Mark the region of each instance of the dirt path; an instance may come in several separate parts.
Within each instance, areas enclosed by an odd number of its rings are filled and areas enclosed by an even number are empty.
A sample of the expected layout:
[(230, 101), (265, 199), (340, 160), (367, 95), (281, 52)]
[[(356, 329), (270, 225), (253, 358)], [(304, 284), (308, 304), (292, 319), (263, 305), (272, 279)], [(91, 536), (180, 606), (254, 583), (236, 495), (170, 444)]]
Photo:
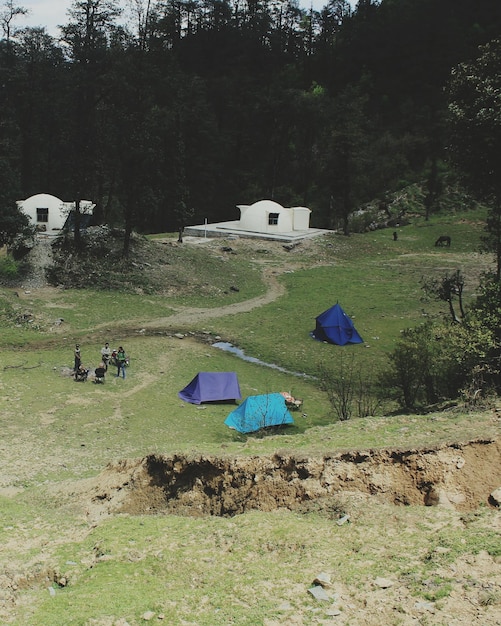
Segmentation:
[[(118, 321), (113, 325), (123, 327), (130, 327), (136, 324), (140, 324), (142, 328), (177, 328), (197, 324), (206, 320), (247, 312), (275, 301), (286, 293), (286, 289), (279, 281), (277, 277), (286, 272), (287, 268), (278, 269), (274, 267), (273, 269), (264, 267), (263, 272), (263, 280), (268, 288), (265, 294), (243, 301), (224, 306), (203, 308), (187, 307), (170, 307), (176, 312), (172, 315), (145, 321), (139, 318)], [(94, 329), (110, 328), (110, 321), (94, 326)]]
[(174, 315), (149, 321), (143, 325), (149, 328), (153, 327), (164, 326), (172, 327), (189, 324), (195, 324), (201, 321), (225, 316), (226, 315), (248, 312), (256, 308), (269, 304), (285, 294), (285, 287), (277, 280), (277, 269), (264, 268), (263, 273), (263, 280), (267, 286), (267, 290), (265, 294), (245, 301), (215, 308), (172, 307), (177, 311)]

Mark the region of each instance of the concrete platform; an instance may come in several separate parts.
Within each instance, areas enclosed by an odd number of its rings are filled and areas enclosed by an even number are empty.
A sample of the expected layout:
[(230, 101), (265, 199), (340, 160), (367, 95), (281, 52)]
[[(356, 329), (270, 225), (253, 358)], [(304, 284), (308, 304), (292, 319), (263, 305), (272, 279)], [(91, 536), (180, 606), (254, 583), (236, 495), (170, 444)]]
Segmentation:
[(235, 222), (221, 222), (203, 225), (187, 226), (184, 230), (184, 235), (196, 237), (218, 238), (229, 238), (236, 237), (278, 241), (288, 243), (294, 243), (305, 239), (312, 238), (335, 232), (331, 230), (310, 228), (304, 231), (294, 231), (278, 233), (263, 233), (243, 230), (235, 227)]

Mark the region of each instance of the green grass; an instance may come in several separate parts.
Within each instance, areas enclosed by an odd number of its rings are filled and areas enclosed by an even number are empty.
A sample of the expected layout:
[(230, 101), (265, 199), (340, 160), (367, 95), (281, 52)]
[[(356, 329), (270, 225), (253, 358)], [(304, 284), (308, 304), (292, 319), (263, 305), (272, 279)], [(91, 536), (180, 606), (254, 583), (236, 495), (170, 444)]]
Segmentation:
[[(127, 620), (131, 624), (142, 624), (141, 616), (150, 611), (163, 616), (166, 623), (181, 624), (185, 621), (205, 626), (222, 623), (250, 625), (274, 619), (286, 624), (297, 613), (305, 615), (305, 624), (315, 624), (315, 605), (306, 591), (320, 571), (336, 571), (335, 606), (342, 606), (345, 589), (351, 589), (367, 598), (377, 577), (390, 575), (397, 585), (407, 584), (415, 600), (438, 601), (448, 597), (455, 586), (454, 577), (437, 574), (441, 565), (429, 559), (428, 532), (409, 534), (408, 521), (417, 517), (428, 530), (445, 521), (435, 509), (406, 509), (390, 515), (391, 509), (383, 504), (372, 520), (372, 524), (386, 523), (379, 542), (368, 541), (364, 530), (368, 515), (361, 506), (352, 523), (341, 527), (319, 514), (299, 516), (286, 511), (271, 514), (253, 512), (229, 521), (220, 518), (194, 519), (172, 516), (118, 517), (101, 524), (70, 545), (60, 546), (55, 555), (57, 580), (64, 578), (65, 586), (49, 581), (37, 591), (35, 606), (21, 608), (14, 624), (36, 624), (40, 626), (90, 625), (93, 619)], [(477, 529), (465, 539), (450, 518), (445, 531), (449, 537), (439, 536), (436, 545), (443, 549), (442, 565), (452, 561), (447, 548), (452, 540), (457, 547), (456, 558), (470, 555), (476, 548)], [(412, 555), (403, 553), (403, 545), (413, 546)], [(52, 586), (54, 596), (47, 591)]]
[[(471, 559), (500, 559), (496, 512), (485, 506), (467, 513), (433, 507), (396, 507), (372, 495), (337, 494), (327, 509), (300, 514), (284, 510), (248, 513), (231, 519), (121, 514), (91, 524), (76, 491), (81, 480), (97, 476), (110, 462), (159, 454), (246, 456), (294, 454), (314, 459), (344, 450), (391, 447), (406, 450), (499, 436), (499, 422), (491, 412), (466, 413), (460, 409), (423, 415), (402, 415), (383, 411), (370, 418), (336, 422), (327, 399), (314, 378), (301, 378), (241, 360), (190, 336), (180, 340), (158, 319), (168, 318), (185, 306), (212, 308), (249, 299), (265, 292), (259, 268), (291, 266), (279, 277), (287, 292), (282, 298), (249, 312), (204, 320), (182, 330), (232, 341), (248, 354), (294, 371), (315, 374), (320, 362), (335, 367), (352, 356), (361, 372), (379, 372), (403, 329), (446, 312), (444, 305), (423, 298), (420, 279), (460, 268), (467, 279), (467, 300), (473, 297), (481, 269), (490, 267), (491, 258), (477, 254), (482, 228), (482, 212), (420, 220), (399, 230), (399, 241), (393, 242), (389, 230), (348, 237), (332, 236), (322, 239), (312, 251), (299, 249), (287, 255), (280, 246), (266, 254), (252, 250), (259, 242), (247, 244), (249, 252), (231, 255), (223, 262), (207, 263), (207, 280), (222, 283), (214, 268), (225, 267), (224, 284), (236, 277), (240, 292), (199, 293), (165, 296), (90, 290), (55, 290), (49, 293), (0, 290), (0, 426), (3, 432), (0, 447), (0, 555), (6, 580), (17, 580), (16, 605), (0, 599), (0, 623), (27, 626), (110, 626), (121, 623), (140, 625), (147, 610), (155, 613), (154, 623), (206, 626), (302, 623), (321, 624), (328, 606), (339, 608), (346, 624), (404, 624), (417, 599), (435, 602), (439, 621), (441, 607), (466, 593), (472, 605), (478, 601), (486, 621), (500, 606), (496, 593), (478, 596), (478, 584), (450, 573)], [(202, 408), (182, 402), (176, 394), (200, 371), (237, 371), (243, 396), (285, 390), (304, 399), (303, 410), (294, 413), (295, 426), (274, 434), (243, 436), (223, 425), (232, 405), (213, 404)], [(79, 384), (64, 374), (73, 363), (73, 345), (79, 340), (85, 365), (97, 366), (102, 343), (123, 344), (132, 359), (126, 380), (116, 379), (110, 369), (105, 385)], [(354, 320), (367, 345), (340, 348), (310, 339), (316, 316), (338, 300)], [(321, 571), (333, 573), (332, 602), (322, 607), (306, 592)], [(399, 594), (386, 593), (382, 617), (372, 599), (376, 577), (391, 577)], [(185, 253), (199, 264), (219, 251), (220, 241), (214, 250)], [(452, 235), (452, 249), (434, 248), (434, 241), (441, 234)], [(341, 510), (350, 513), (350, 522), (340, 527), (334, 521)], [(33, 321), (18, 321), (28, 311)]]
[[(479, 269), (492, 268), (492, 258), (487, 255), (480, 257), (474, 252), (479, 248), (482, 229), (480, 217), (476, 215), (462, 224), (425, 222), (402, 228), (399, 241), (391, 241), (388, 231), (383, 230), (345, 238), (339, 235), (324, 239), (322, 261), (327, 265), (287, 273), (282, 277), (288, 295), (270, 304), (235, 318), (229, 317), (207, 325), (210, 330), (227, 335), (231, 341), (265, 362), (277, 363), (287, 368), (314, 373), (319, 362), (335, 361), (338, 349), (312, 341), (308, 333), (315, 328), (315, 317), (338, 301), (353, 320), (366, 345), (366, 349), (348, 346), (342, 351), (353, 353), (365, 371), (374, 371), (381, 368), (389, 351), (393, 349), (402, 329), (415, 326), (428, 319), (449, 314), (445, 303), (430, 301), (423, 290), (423, 280), (460, 269), (466, 279), (465, 299), (467, 303), (474, 295), (479, 279)], [(445, 230), (453, 233), (461, 248), (442, 249), (434, 247), (435, 236)]]

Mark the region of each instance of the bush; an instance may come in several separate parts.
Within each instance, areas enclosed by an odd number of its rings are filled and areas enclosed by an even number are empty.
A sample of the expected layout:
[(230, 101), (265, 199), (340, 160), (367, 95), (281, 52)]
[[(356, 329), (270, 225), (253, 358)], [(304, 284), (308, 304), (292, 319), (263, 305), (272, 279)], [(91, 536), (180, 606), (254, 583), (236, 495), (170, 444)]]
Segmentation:
[[(477, 395), (489, 393), (499, 374), (498, 362), (496, 355), (498, 350), (495, 334), (473, 315), (462, 324), (456, 324), (431, 322), (413, 329), (405, 330), (395, 349), (389, 356), (390, 364), (389, 370), (384, 373), (382, 382), (394, 390), (397, 400), (405, 409), (412, 409), (420, 405), (427, 405), (446, 400), (456, 399), (462, 395), (474, 393)], [(470, 391), (473, 384), (475, 391)]]
[(423, 391), (429, 376), (431, 356), (430, 351), (431, 345), (429, 341), (430, 325), (426, 325), (411, 329), (404, 330), (401, 339), (394, 350), (389, 354), (390, 368), (382, 374), (380, 382), (381, 386), (393, 390), (393, 394), (400, 405), (407, 409), (412, 409), (423, 400), (424, 395)]
[(375, 414), (381, 403), (375, 391), (376, 386), (372, 377), (364, 373), (355, 366), (353, 356), (348, 361), (341, 356), (338, 370), (334, 371), (322, 363), (318, 368), (318, 375), (322, 390), (326, 392), (333, 410), (340, 421), (345, 421), (354, 416), (359, 418), (371, 416)]
[(8, 281), (13, 280), (19, 276), (20, 272), (20, 264), (11, 257), (8, 256), (0, 258), (0, 277)]

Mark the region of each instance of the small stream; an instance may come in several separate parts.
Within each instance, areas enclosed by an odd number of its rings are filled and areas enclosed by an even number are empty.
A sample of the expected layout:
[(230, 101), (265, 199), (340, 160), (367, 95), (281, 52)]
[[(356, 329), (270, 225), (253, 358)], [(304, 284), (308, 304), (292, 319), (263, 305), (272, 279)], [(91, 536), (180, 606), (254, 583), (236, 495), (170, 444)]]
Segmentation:
[(268, 367), (290, 375), (307, 379), (315, 379), (315, 377), (302, 373), (291, 371), (277, 365), (264, 362), (254, 357), (246, 355), (243, 350), (235, 346), (228, 342), (214, 342), (212, 346), (235, 355), (245, 361)]

